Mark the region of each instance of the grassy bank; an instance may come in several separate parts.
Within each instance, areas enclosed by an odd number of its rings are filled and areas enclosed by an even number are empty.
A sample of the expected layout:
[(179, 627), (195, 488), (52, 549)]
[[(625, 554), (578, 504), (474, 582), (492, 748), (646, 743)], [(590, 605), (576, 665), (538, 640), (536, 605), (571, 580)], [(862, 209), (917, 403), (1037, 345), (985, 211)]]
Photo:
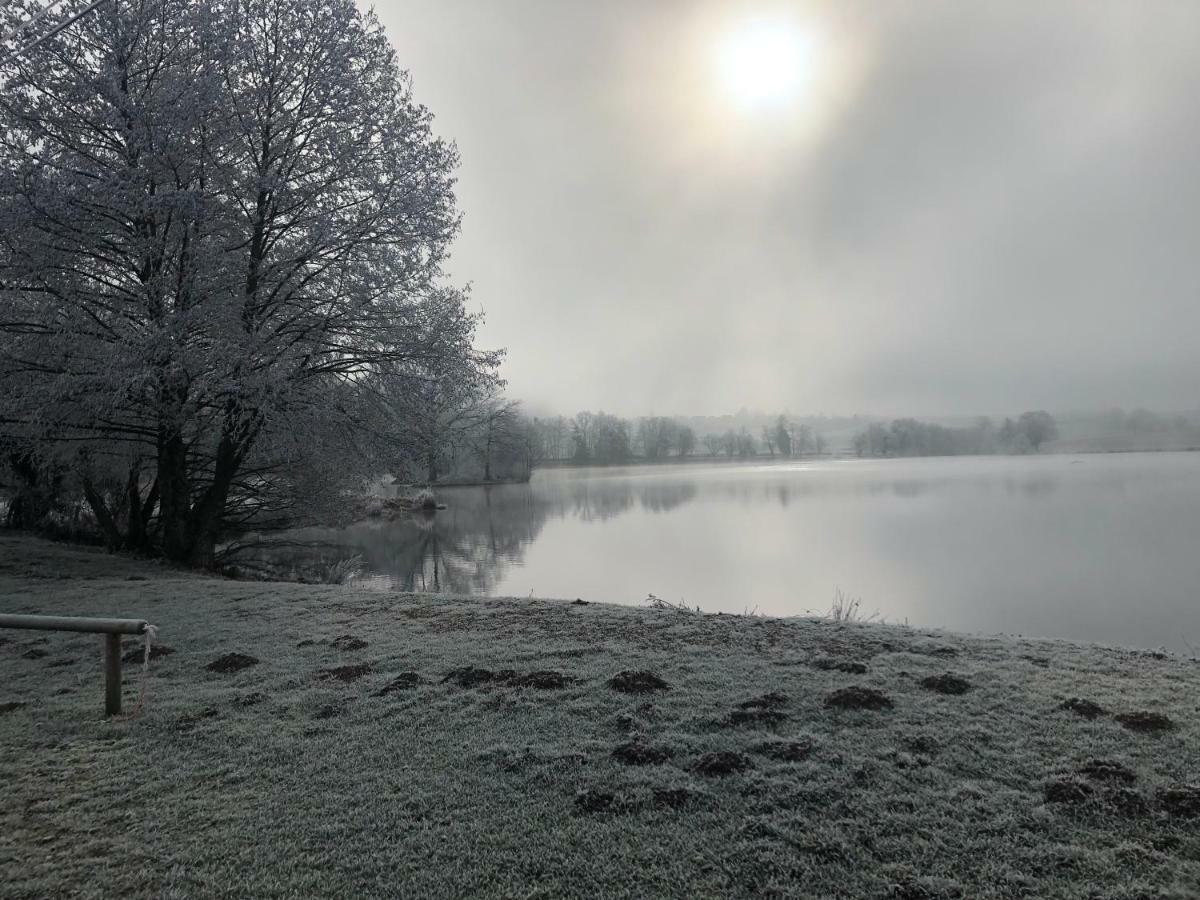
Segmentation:
[[(346, 588), (215, 580), (94, 552), (0, 534), (0, 611), (144, 617), (161, 627), (160, 642), (174, 652), (153, 661), (145, 712), (131, 720), (103, 721), (96, 636), (0, 630), (0, 894), (6, 897), (562, 897), (1128, 898), (1200, 897), (1200, 796), (1183, 787), (1200, 781), (1200, 664), (1174, 657), (1053, 642), (983, 639), (914, 630), (528, 600), (491, 601), (359, 592)], [(616, 688), (655, 687), (649, 678), (613, 678), (623, 671), (653, 671), (667, 687), (638, 694)], [(127, 705), (137, 699), (138, 671), (127, 666)], [(240, 670), (232, 653), (258, 660)]]

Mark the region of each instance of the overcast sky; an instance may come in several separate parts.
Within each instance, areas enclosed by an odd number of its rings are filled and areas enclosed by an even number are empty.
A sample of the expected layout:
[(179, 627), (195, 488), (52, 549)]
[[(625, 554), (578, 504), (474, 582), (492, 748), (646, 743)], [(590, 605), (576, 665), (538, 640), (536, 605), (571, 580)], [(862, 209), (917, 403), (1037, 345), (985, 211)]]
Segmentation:
[(811, 3), (668, 0), (380, 0), (376, 5), (421, 101), (434, 112), (439, 133), (458, 142), (462, 158), (458, 199), (466, 221), (449, 267), (488, 315), (481, 342), (507, 348), (510, 393), (537, 411), (714, 414), (739, 409), (880, 414), (1006, 413), (1036, 407), (1060, 410), (1116, 405), (1193, 410), (1200, 402), (1200, 4), (1192, 2), (931, 2)]

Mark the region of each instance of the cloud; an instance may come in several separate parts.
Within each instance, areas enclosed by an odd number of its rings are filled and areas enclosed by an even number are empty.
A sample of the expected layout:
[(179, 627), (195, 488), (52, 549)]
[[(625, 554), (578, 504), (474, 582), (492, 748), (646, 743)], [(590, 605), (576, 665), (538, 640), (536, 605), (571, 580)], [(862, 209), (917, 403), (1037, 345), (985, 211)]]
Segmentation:
[[(1037, 405), (1059, 409), (1118, 404), (1194, 409), (1200, 359), (1187, 338), (1199, 329), (1200, 185), (1193, 172), (1200, 147), (1200, 110), (1191, 96), (1200, 68), (1191, 40), (1200, 25), (1200, 9), (1189, 4), (963, 3), (778, 4), (514, 2), (407, 0), (378, 6), (420, 97), (463, 151), (460, 197), (467, 221), (450, 270), (458, 280), (470, 280), (489, 317), (483, 339), (508, 346), (511, 390), (540, 408), (712, 413), (743, 407), (890, 413), (1008, 412)], [(813, 130), (750, 122), (716, 106), (703, 43), (733, 16), (780, 11), (824, 28), (846, 63)]]

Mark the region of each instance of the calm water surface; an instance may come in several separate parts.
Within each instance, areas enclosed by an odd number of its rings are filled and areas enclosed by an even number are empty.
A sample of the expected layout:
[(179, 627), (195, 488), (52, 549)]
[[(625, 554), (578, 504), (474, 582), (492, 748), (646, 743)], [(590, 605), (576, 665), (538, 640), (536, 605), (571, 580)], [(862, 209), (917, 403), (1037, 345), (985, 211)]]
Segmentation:
[(649, 594), (709, 610), (787, 615), (827, 611), (836, 589), (862, 600), (862, 609), (895, 621), (974, 632), (1004, 632), (1173, 649), (1200, 644), (1200, 453), (825, 461), (784, 464), (704, 464), (539, 471), (529, 485), (441, 490), (448, 508), (427, 519), (366, 523), (335, 533), (339, 546), (364, 556), (367, 585), (390, 588), (642, 603)]

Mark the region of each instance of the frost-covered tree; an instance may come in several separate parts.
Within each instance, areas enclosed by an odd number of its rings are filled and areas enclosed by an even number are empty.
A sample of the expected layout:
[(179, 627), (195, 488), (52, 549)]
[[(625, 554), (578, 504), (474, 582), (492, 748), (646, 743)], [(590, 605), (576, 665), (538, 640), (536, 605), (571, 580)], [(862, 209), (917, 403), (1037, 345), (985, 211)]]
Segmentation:
[(1058, 439), (1058, 430), (1056, 421), (1050, 414), (1044, 411), (1030, 411), (1021, 414), (1017, 421), (1017, 426), (1035, 452), (1039, 451), (1044, 443)]
[(680, 425), (675, 436), (675, 444), (678, 456), (682, 458), (690, 456), (694, 450), (696, 445), (696, 435), (693, 429), (687, 425)]
[[(378, 21), (344, 0), (114, 0), (0, 70), (0, 424), (26, 453), (71, 464), (98, 519), (116, 542), (198, 566), (209, 562), (223, 529), (283, 509), (278, 500), (307, 486), (337, 487), (378, 468), (387, 450), (386, 436), (404, 432), (414, 386), (444, 382), (448, 371), (487, 381), (499, 358), (471, 348), (476, 319), (465, 311), (464, 294), (441, 285), (441, 264), (459, 224), (452, 190), (456, 148), (432, 135), (430, 113), (416, 102)], [(5, 30), (30, 11), (20, 4), (0, 15)], [(69, 0), (56, 15), (68, 16), (82, 6)]]
[(676, 443), (679, 427), (675, 421), (666, 417), (657, 416), (640, 419), (637, 425), (637, 442), (641, 448), (642, 455), (647, 459), (657, 459), (667, 457)]
[(771, 430), (773, 435), (774, 443), (778, 448), (780, 455), (786, 458), (791, 456), (793, 451), (792, 442), (792, 427), (784, 415), (779, 415), (773, 425)]

